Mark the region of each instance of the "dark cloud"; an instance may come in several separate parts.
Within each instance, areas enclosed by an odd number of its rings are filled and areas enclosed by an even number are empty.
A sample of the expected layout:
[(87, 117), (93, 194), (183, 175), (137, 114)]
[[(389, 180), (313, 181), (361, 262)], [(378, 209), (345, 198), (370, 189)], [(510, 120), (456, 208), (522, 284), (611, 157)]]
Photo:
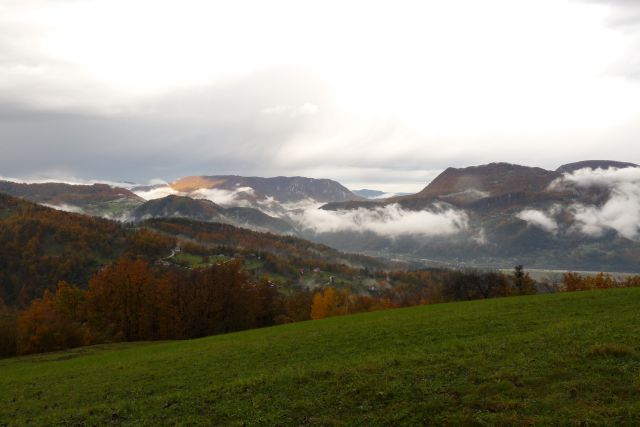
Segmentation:
[[(145, 181), (154, 177), (171, 178), (186, 174), (255, 173), (268, 170), (279, 145), (296, 133), (315, 111), (308, 106), (320, 104), (324, 96), (318, 82), (298, 70), (280, 69), (257, 73), (209, 87), (180, 91), (142, 103), (133, 113), (95, 114), (72, 110), (58, 111), (30, 107), (29, 103), (9, 100), (0, 102), (0, 135), (3, 154), (0, 158), (0, 176), (26, 176), (44, 173), (64, 173), (86, 177)], [(265, 114), (270, 108), (277, 113)], [(296, 114), (296, 109), (302, 109), (302, 114)]]

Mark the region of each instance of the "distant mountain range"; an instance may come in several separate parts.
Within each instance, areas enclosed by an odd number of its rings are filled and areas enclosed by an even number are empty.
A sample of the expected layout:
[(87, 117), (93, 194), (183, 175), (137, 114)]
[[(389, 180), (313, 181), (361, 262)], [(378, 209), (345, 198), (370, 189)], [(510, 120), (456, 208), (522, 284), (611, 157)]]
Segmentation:
[(377, 190), (350, 190), (333, 180), (296, 177), (259, 178), (224, 175), (185, 177), (169, 184), (133, 187), (129, 190), (106, 185), (30, 184), (0, 182), (0, 192), (62, 209), (130, 221), (140, 221), (150, 218), (177, 217), (230, 224), (259, 231), (296, 235), (343, 250), (434, 264), (510, 267), (520, 262), (530, 267), (622, 271), (640, 271), (639, 227), (640, 223), (640, 167), (633, 163), (595, 160), (564, 164), (554, 171), (502, 162), (464, 168), (448, 168), (416, 194), (389, 195)]
[[(516, 263), (523, 263), (532, 267), (624, 271), (640, 271), (640, 245), (637, 240), (640, 197), (640, 170), (636, 164), (605, 161), (588, 161), (564, 165), (554, 171), (503, 163), (498, 163), (458, 169), (449, 167), (419, 193), (377, 201), (329, 203), (320, 208), (335, 213), (335, 217), (362, 219), (362, 211), (387, 213), (399, 208), (401, 213), (398, 222), (411, 217), (433, 222), (433, 234), (417, 238), (409, 232), (390, 237), (360, 229), (316, 234), (315, 238), (327, 244), (346, 250), (419, 258), (435, 263), (508, 267)], [(460, 222), (438, 233), (438, 227), (443, 227), (443, 221), (456, 214)]]

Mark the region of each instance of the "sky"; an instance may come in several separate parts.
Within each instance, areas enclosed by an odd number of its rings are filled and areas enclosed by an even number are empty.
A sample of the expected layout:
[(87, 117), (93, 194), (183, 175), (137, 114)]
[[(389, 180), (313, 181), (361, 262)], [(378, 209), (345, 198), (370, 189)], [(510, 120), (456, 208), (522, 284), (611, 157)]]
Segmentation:
[(640, 2), (633, 0), (569, 0), (313, 1), (297, 0), (285, 1), (1, 0), (0, 5), (0, 175), (27, 179), (46, 178), (147, 182), (158, 178), (169, 181), (185, 175), (233, 174), (262, 176), (295, 175), (335, 179), (352, 189), (371, 188), (387, 191), (418, 191), (443, 169), (503, 161), (553, 169), (562, 164), (589, 158), (640, 162)]

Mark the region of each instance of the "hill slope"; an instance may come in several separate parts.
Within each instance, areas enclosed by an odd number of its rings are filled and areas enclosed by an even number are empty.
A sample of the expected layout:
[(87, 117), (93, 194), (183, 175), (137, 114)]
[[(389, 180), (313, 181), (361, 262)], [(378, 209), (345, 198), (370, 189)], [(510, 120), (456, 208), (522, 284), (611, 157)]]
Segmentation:
[(135, 425), (206, 424), (295, 425), (359, 424), (363, 425), (482, 424), (525, 425), (640, 424), (639, 323), (640, 288), (511, 298), (428, 306), (327, 319), (182, 342), (114, 345), (0, 361), (0, 402), (0, 425), (42, 424)]
[(144, 200), (127, 189), (115, 187), (105, 184), (81, 185), (75, 185), (63, 183), (44, 183), (30, 184), (5, 181), (0, 181), (0, 192), (41, 204), (49, 205), (59, 209), (86, 213), (92, 215), (117, 218), (127, 214), (132, 209), (142, 204)]
[(283, 219), (272, 217), (256, 209), (245, 207), (235, 207), (225, 208), (205, 199), (194, 199), (184, 196), (170, 195), (162, 198), (150, 200), (139, 206), (129, 214), (129, 218), (135, 221), (140, 221), (152, 218), (186, 218), (198, 221), (206, 221), (231, 224), (240, 227), (248, 228), (253, 230), (286, 234), (295, 234), (294, 227)]

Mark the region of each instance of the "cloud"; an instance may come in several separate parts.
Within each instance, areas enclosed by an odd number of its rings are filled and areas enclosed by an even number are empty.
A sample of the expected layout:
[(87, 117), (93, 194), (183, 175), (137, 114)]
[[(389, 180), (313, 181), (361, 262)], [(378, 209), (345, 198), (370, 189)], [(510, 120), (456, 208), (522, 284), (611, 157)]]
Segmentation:
[(33, 176), (22, 178), (0, 176), (0, 181), (6, 181), (18, 183), (29, 184), (60, 183), (74, 185), (85, 185), (104, 184), (115, 187), (130, 189), (136, 186), (136, 184), (131, 182), (124, 182), (105, 180), (85, 179), (74, 177), (59, 173), (54, 173), (57, 177)]
[(611, 26), (620, 27), (640, 26), (640, 5), (637, 0), (583, 0), (587, 3), (602, 5), (609, 7), (610, 11), (608, 22)]
[[(360, 1), (342, 5), (280, 1), (274, 3), (188, 0), (185, 5), (167, 1), (154, 2), (154, 20), (148, 20), (148, 2), (9, 0), (0, 3), (0, 174), (24, 176), (54, 170), (77, 176), (142, 181), (159, 176), (170, 181), (181, 176), (202, 174), (295, 175), (333, 178), (351, 186), (387, 185), (386, 191), (410, 191), (424, 186), (433, 173), (448, 167), (495, 161), (496, 153), (509, 162), (535, 162), (546, 167), (560, 160), (573, 160), (577, 147), (597, 158), (598, 150), (639, 156), (634, 142), (640, 134), (636, 86), (601, 78), (613, 54), (634, 62), (636, 49), (624, 50), (583, 3), (547, 0), (534, 2), (477, 1), (449, 2), (373, 2), (363, 17)], [(388, 31), (379, 31), (383, 21)]]
[(592, 206), (577, 204), (573, 206), (575, 227), (580, 233), (595, 237), (600, 237), (608, 230), (614, 230), (620, 235), (629, 239), (638, 239), (640, 232), (640, 181), (616, 183), (611, 190), (611, 197), (603, 206)]
[(44, 203), (41, 205), (54, 209), (72, 213), (85, 213), (83, 209), (77, 206), (72, 205), (68, 204), (50, 204)]
[(317, 233), (326, 233), (347, 231), (364, 232), (372, 232), (385, 237), (393, 237), (405, 235), (424, 236), (440, 236), (458, 233), (467, 229), (469, 220), (467, 215), (462, 211), (438, 206), (432, 211), (410, 211), (402, 209), (399, 205), (393, 204), (373, 209), (364, 209), (332, 211), (317, 209), (310, 209), (292, 217), (303, 227)]
[(136, 195), (146, 200), (150, 200), (162, 198), (171, 195), (179, 195), (180, 193), (172, 188), (168, 186), (164, 186), (162, 187), (154, 188), (147, 190), (141, 191), (139, 190), (134, 192)]
[(217, 204), (224, 206), (241, 206), (248, 207), (252, 205), (251, 201), (246, 199), (253, 199), (255, 192), (252, 187), (240, 187), (234, 190), (216, 189), (217, 188), (209, 189), (202, 188), (187, 194), (192, 198), (209, 200)]
[(261, 113), (265, 114), (276, 115), (287, 115), (293, 117), (312, 115), (317, 114), (320, 110), (318, 106), (312, 103), (305, 103), (298, 106), (276, 105), (278, 106), (267, 107), (261, 110)]
[(608, 230), (613, 230), (620, 235), (629, 239), (638, 239), (640, 235), (640, 168), (606, 169), (595, 169), (585, 168), (566, 175), (552, 183), (552, 188), (563, 189), (574, 187), (580, 189), (600, 188), (608, 190), (608, 200), (601, 205), (587, 205), (580, 203), (573, 204), (568, 210), (573, 214), (574, 223), (570, 229), (594, 237), (600, 237)]
[(558, 223), (549, 214), (539, 210), (530, 209), (526, 209), (515, 215), (520, 219), (527, 222), (528, 224), (542, 229), (553, 234), (557, 233), (558, 227)]
[(631, 167), (629, 168), (622, 168), (596, 169), (586, 168), (580, 169), (569, 174), (565, 174), (560, 178), (553, 181), (550, 186), (553, 189), (561, 189), (573, 186), (581, 188), (588, 188), (592, 187), (609, 188), (628, 183), (635, 183), (640, 182), (640, 167)]

